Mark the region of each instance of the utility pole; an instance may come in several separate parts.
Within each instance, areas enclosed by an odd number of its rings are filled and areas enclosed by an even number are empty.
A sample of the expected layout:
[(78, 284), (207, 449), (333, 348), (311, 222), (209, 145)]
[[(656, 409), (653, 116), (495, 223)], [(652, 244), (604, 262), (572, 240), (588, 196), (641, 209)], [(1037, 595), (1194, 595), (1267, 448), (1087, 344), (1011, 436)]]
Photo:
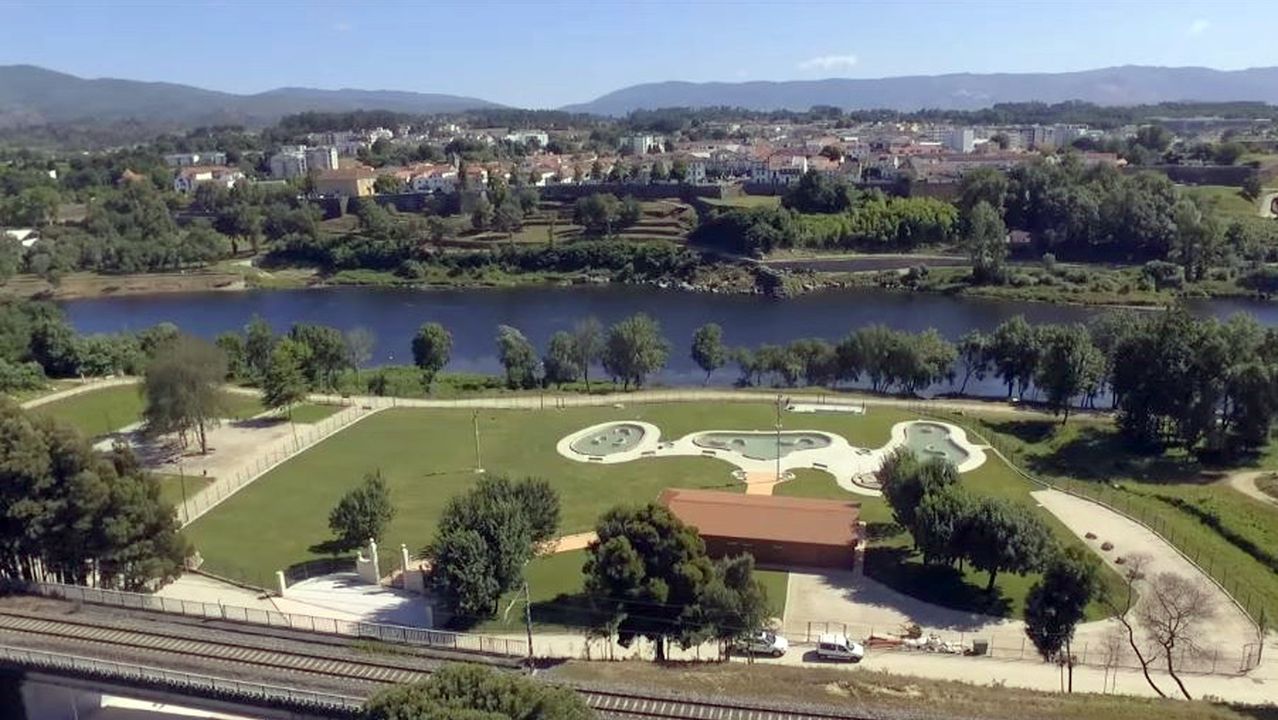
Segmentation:
[(525, 605), (525, 620), (527, 643), (527, 662), (529, 673), (533, 672), (534, 668), (533, 644), (531, 614), (531, 603), (529, 586), (526, 578), (524, 581)]
[(475, 444), (475, 464), (474, 473), (479, 474), (485, 473), (482, 466), (481, 455), (480, 441), (479, 424), (478, 420), (480, 411), (476, 408), (473, 412), (473, 421)]

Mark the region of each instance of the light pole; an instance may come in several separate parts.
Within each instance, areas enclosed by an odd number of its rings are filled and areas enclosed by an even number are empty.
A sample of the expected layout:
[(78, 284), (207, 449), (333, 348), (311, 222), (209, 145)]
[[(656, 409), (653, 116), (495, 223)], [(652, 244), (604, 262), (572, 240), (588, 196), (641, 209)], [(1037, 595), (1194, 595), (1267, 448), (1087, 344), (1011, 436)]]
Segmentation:
[(776, 421), (775, 425), (776, 433), (776, 482), (780, 483), (782, 479), (781, 470), (781, 436), (782, 424), (781, 419), (782, 397), (779, 393), (776, 397)]
[(475, 464), (474, 473), (479, 474), (484, 473), (481, 459), (480, 438), (478, 418), (480, 410), (476, 409), (473, 412), (473, 421), (475, 445)]

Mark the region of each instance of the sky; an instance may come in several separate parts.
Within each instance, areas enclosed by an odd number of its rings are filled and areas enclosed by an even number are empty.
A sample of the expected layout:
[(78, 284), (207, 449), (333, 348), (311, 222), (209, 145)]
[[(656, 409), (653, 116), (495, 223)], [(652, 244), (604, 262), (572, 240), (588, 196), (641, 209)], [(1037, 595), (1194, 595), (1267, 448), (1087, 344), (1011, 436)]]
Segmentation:
[(465, 95), (516, 106), (544, 108), (585, 101), (628, 85), (666, 80), (717, 81), (865, 78), (960, 72), (1059, 72), (1128, 64), (1211, 67), (1225, 69), (1278, 65), (1278, 45), (1272, 34), (1273, 0), (1200, 1), (1074, 0), (811, 2), (685, 1), (444, 2), (238, 0), (171, 2), (79, 2), (0, 0), (0, 64), (32, 64), (82, 76), (177, 82), (221, 91), (252, 93), (283, 86), (407, 90)]

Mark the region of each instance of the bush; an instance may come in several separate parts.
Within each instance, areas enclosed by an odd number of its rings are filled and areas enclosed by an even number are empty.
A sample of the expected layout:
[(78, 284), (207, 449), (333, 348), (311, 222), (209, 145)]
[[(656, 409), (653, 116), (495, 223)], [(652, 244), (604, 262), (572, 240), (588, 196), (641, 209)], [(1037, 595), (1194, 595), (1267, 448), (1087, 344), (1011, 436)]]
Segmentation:
[(1184, 268), (1177, 264), (1164, 261), (1155, 260), (1146, 263), (1142, 268), (1142, 275), (1151, 282), (1154, 290), (1173, 289), (1179, 289), (1183, 287), (1185, 282)]

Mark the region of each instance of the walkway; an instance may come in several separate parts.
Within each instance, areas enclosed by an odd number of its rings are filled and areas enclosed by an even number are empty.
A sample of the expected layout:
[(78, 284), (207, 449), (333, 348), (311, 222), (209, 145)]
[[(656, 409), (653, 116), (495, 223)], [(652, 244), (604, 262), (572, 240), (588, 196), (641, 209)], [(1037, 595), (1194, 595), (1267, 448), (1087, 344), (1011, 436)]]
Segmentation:
[(1256, 481), (1263, 476), (1274, 474), (1272, 470), (1265, 471), (1250, 471), (1235, 473), (1228, 476), (1228, 484), (1234, 489), (1243, 494), (1255, 499), (1269, 504), (1278, 505), (1278, 498), (1263, 491), (1257, 486)]
[(55, 402), (84, 393), (120, 386), (139, 384), (140, 378), (135, 377), (112, 377), (108, 378), (99, 378), (87, 380), (81, 384), (28, 400), (20, 404), (22, 408), (29, 409)]

